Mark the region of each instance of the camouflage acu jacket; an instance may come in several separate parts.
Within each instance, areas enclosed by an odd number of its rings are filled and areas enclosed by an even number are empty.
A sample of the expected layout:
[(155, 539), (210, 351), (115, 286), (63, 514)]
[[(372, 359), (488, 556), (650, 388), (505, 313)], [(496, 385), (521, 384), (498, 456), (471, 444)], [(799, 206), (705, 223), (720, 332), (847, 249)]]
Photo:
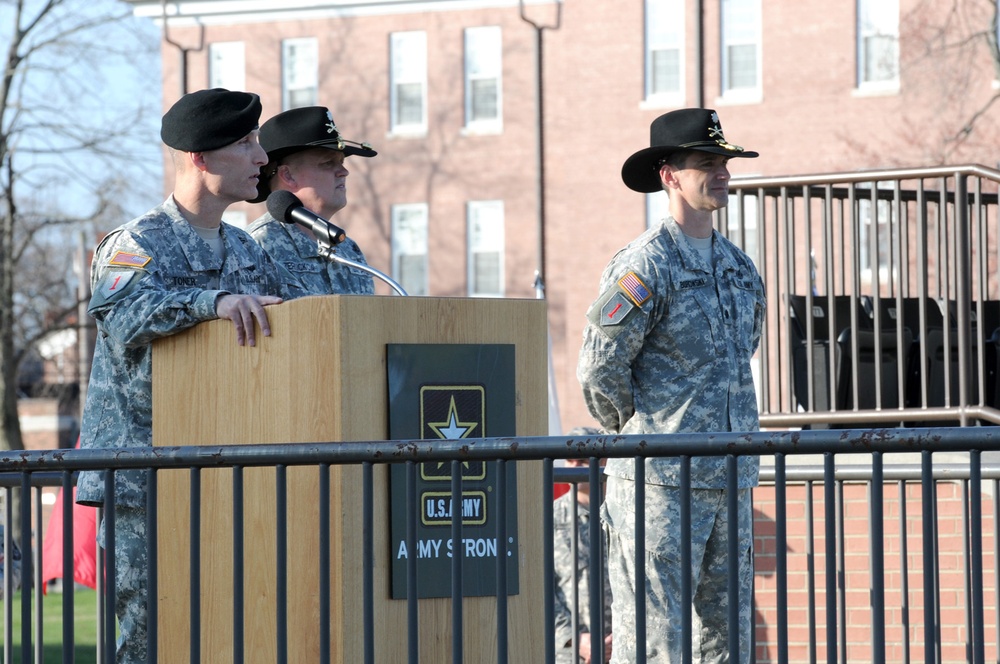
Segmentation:
[[(311, 238), (297, 225), (280, 222), (268, 213), (253, 222), (248, 228), (248, 232), (272, 258), (292, 273), (310, 294), (374, 294), (373, 278), (365, 272), (325, 259), (318, 254), (318, 242)], [(367, 265), (362, 251), (352, 239), (348, 238), (333, 248), (336, 254), (360, 264)]]
[[(553, 507), (555, 589), (554, 593), (555, 639), (557, 652), (572, 641), (573, 584), (577, 582), (578, 594), (578, 626), (581, 631), (592, 632), (590, 625), (590, 570), (591, 566), (589, 525), (590, 519), (588, 508), (572, 501), (572, 493), (567, 493), (555, 500)], [(612, 630), (611, 599), (611, 590), (605, 563), (603, 567), (604, 635), (610, 634)], [(578, 518), (577, 557), (572, 556), (573, 520)], [(576, 661), (576, 657), (570, 657), (570, 661)], [(602, 532), (601, 541), (605, 538)]]
[[(760, 341), (765, 309), (764, 285), (750, 258), (717, 232), (713, 232), (714, 266), (710, 266), (684, 238), (678, 224), (669, 217), (621, 249), (605, 269), (600, 284), (600, 295), (589, 311), (576, 372), (590, 413), (606, 431), (627, 434), (649, 433), (755, 431), (760, 427), (750, 361)], [(692, 488), (725, 488), (725, 458), (700, 457), (692, 460)], [(679, 485), (679, 460), (658, 457), (647, 462), (646, 483)], [(739, 487), (756, 486), (759, 464), (756, 458), (739, 459)], [(629, 459), (610, 459), (605, 472), (628, 479), (634, 478), (634, 462)]]
[[(305, 294), (292, 277), (268, 257), (246, 232), (224, 223), (221, 227), (225, 258), (219, 258), (181, 216), (172, 197), (162, 205), (111, 232), (98, 247), (93, 258), (91, 279), (93, 292), (88, 311), (97, 321), (98, 335), (81, 430), (81, 448), (122, 448), (151, 445), (151, 342), (209, 320), (216, 319), (215, 299), (226, 293), (279, 295), (287, 299)], [(139, 507), (145, 504), (144, 471), (123, 471), (116, 474), (115, 499), (117, 505)], [(79, 476), (77, 502), (96, 505), (104, 501), (104, 482), (99, 471), (87, 471)]]

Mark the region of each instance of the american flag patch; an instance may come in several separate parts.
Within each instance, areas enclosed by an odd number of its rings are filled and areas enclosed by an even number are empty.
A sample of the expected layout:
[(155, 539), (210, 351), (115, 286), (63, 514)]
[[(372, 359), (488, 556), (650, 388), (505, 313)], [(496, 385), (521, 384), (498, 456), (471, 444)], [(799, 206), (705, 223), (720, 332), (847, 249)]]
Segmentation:
[(109, 261), (109, 265), (117, 265), (140, 268), (145, 266), (151, 261), (151, 257), (118, 251)]
[(649, 299), (650, 294), (644, 283), (640, 280), (634, 272), (630, 272), (618, 280), (618, 284), (626, 293), (636, 306), (641, 306), (645, 301)]

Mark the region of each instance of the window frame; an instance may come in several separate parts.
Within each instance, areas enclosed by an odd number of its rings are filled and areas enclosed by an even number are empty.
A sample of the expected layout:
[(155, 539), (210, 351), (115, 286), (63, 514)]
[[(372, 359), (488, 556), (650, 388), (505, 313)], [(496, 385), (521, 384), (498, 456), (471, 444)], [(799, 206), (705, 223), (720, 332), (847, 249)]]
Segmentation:
[[(721, 0), (719, 19), (720, 23), (719, 41), (720, 53), (720, 76), (721, 96), (727, 100), (743, 101), (760, 100), (762, 92), (762, 0)], [(734, 87), (732, 80), (732, 69), (729, 56), (731, 47), (751, 44), (754, 49), (754, 85)], [(742, 38), (738, 39), (731, 37), (729, 25), (736, 25), (741, 32), (751, 30), (745, 27), (747, 21), (732, 17), (734, 3), (745, 3), (745, 9), (752, 10), (755, 20), (752, 26), (753, 39)]]
[[(685, 3), (681, 0), (644, 0), (644, 98), (646, 102), (664, 105), (677, 105), (682, 103), (685, 97), (686, 81), (685, 34)], [(676, 48), (678, 55), (677, 68), (678, 88), (673, 91), (658, 91), (653, 89), (655, 79), (653, 54), (659, 51), (668, 50), (667, 46)], [(676, 36), (677, 40), (675, 44), (667, 44), (665, 39), (662, 43), (654, 33), (654, 22), (656, 12), (651, 11), (651, 6), (660, 5), (666, 2), (672, 3), (672, 7), (663, 9), (661, 16), (668, 16), (673, 9), (673, 24), (681, 27)]]
[[(467, 292), (470, 297), (505, 297), (505, 281), (506, 235), (504, 202), (500, 200), (479, 200), (467, 202), (466, 224), (467, 232)], [(499, 253), (496, 276), (498, 288), (495, 292), (479, 292), (474, 289), (477, 283), (476, 274), (476, 254)], [(491, 252), (476, 249), (477, 240), (474, 236), (475, 224), (482, 221), (477, 215), (482, 212), (495, 214), (491, 221), (498, 223), (499, 229), (494, 229), (490, 237), (483, 239), (487, 242), (499, 242), (499, 249)]]
[[(390, 33), (389, 78), (389, 95), (390, 107), (389, 112), (390, 133), (394, 134), (425, 135), (427, 131), (428, 119), (427, 31), (398, 31)], [(399, 85), (419, 83), (421, 102), (421, 118), (419, 122), (399, 122)], [(402, 63), (412, 72), (399, 72)], [(404, 54), (399, 49), (413, 49)]]
[(231, 90), (241, 91), (246, 89), (245, 41), (224, 41), (209, 44), (208, 53), (208, 88), (223, 88)]
[[(464, 57), (463, 61), (465, 93), (465, 129), (478, 132), (499, 132), (502, 128), (503, 106), (503, 83), (502, 79), (503, 61), (503, 38), (501, 26), (477, 26), (464, 29)], [(493, 118), (474, 119), (475, 99), (474, 84), (478, 81), (488, 81), (493, 79), (495, 87), (496, 113)], [(494, 61), (488, 63), (487, 69), (491, 69), (490, 73), (474, 74), (472, 59), (478, 55), (483, 55), (489, 50), (489, 58)], [(489, 35), (488, 39), (495, 39), (495, 44), (479, 44), (478, 49), (474, 44), (478, 35)]]
[(666, 190), (661, 189), (655, 192), (648, 193), (645, 197), (646, 207), (646, 228), (649, 229), (658, 226), (666, 217), (670, 216), (669, 201), (669, 196)]
[[(392, 278), (399, 283), (409, 295), (427, 295), (429, 291), (429, 207), (427, 203), (392, 204), (390, 213), (391, 225), (390, 237), (391, 241), (391, 254)], [(423, 237), (417, 241), (422, 244), (422, 252), (414, 251), (403, 251), (409, 248), (401, 246), (404, 241), (411, 242), (411, 238), (405, 237), (403, 231), (399, 227), (400, 223), (410, 219), (404, 219), (403, 215), (409, 212), (417, 212), (423, 225)], [(402, 273), (400, 261), (403, 256), (419, 256), (423, 255), (423, 283), (415, 286), (412, 282), (408, 282)]]
[[(318, 105), (319, 84), (318, 65), (319, 60), (318, 41), (315, 37), (299, 37), (295, 38), (283, 39), (281, 43), (282, 53), (281, 67), (282, 85), (282, 111), (302, 107)], [(290, 53), (291, 48), (311, 46), (312, 68), (311, 74), (301, 71), (296, 63), (291, 62), (292, 57), (299, 57)], [(292, 104), (292, 93), (312, 89), (311, 99), (303, 103)], [(303, 74), (308, 81), (304, 84), (300, 84), (294, 79)]]
[[(858, 90), (898, 90), (900, 82), (899, 20), (900, 16), (898, 0), (856, 0), (856, 81)], [(869, 79), (869, 65), (866, 46), (867, 40), (875, 37), (894, 38), (893, 59), (893, 72), (890, 78)], [(868, 18), (877, 13), (881, 19), (891, 14), (895, 19), (893, 25), (872, 23), (870, 27)], [(883, 12), (870, 12), (866, 10), (876, 8), (882, 8)], [(889, 2), (895, 6), (886, 12)]]

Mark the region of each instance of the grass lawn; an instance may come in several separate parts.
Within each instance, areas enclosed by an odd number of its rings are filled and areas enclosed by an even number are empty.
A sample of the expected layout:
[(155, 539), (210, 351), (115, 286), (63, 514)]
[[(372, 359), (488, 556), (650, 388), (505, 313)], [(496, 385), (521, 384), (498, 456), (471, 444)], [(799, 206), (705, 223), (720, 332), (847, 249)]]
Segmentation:
[[(96, 664), (97, 623), (96, 594), (94, 590), (85, 589), (75, 591), (74, 602), (75, 623), (74, 621), (75, 659), (76, 664)], [(43, 664), (59, 664), (63, 661), (62, 594), (51, 592), (42, 597), (43, 607)], [(13, 611), (13, 663), (21, 663), (21, 593), (17, 592), (11, 607)], [(4, 634), (0, 628), (0, 637)], [(32, 645), (31, 658), (34, 652)]]

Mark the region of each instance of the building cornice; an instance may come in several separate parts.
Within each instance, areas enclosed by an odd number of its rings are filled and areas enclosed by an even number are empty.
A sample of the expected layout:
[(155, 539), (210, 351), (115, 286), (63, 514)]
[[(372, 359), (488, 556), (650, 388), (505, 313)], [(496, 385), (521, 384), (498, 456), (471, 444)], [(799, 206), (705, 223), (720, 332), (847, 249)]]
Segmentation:
[[(421, 13), (495, 8), (518, 7), (520, 0), (226, 0), (188, 0), (180, 1), (146, 0), (123, 0), (133, 7), (133, 14), (138, 17), (152, 19), (159, 24), (166, 17), (172, 27), (203, 25), (313, 20), (312, 19)], [(553, 4), (562, 0), (524, 0), (526, 5)]]

